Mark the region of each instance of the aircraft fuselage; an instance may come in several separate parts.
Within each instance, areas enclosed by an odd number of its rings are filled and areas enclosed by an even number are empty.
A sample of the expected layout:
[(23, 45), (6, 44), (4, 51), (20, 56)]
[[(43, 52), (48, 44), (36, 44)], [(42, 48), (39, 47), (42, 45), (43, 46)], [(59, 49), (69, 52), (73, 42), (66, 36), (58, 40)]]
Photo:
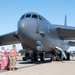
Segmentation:
[(67, 50), (69, 48), (68, 41), (67, 41), (60, 39), (58, 34), (56, 30), (52, 24), (43, 17), (38, 14), (31, 12), (29, 13), (27, 13), (22, 16), (18, 23), (18, 29), (19, 37), (23, 45), (25, 45), (26, 48), (31, 48), (29, 49), (35, 50), (37, 48), (38, 51), (49, 51), (55, 47), (62, 48), (60, 49)]

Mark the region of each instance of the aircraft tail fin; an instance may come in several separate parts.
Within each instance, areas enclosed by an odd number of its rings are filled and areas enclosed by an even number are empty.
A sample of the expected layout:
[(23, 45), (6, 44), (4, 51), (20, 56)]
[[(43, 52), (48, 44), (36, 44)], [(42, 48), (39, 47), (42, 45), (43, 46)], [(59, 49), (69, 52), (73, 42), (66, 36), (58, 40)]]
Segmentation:
[(67, 17), (65, 13), (65, 15), (64, 26), (67, 26)]

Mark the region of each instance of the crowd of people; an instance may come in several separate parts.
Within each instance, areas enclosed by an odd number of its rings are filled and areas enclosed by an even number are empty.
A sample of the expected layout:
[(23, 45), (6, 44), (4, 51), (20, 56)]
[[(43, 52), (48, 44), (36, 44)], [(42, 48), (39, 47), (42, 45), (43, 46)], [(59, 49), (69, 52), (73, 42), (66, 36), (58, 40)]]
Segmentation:
[(8, 70), (12, 71), (10, 70), (15, 70), (16, 61), (17, 59), (17, 54), (16, 47), (17, 46), (13, 45), (9, 52), (10, 53), (8, 53), (3, 46), (0, 50), (0, 70), (4, 69)]

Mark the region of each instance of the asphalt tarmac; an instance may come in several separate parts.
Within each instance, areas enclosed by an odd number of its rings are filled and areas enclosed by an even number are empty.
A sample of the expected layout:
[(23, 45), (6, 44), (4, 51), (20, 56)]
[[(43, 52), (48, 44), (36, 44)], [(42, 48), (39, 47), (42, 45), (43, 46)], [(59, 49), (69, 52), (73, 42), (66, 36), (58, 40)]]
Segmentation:
[(26, 61), (22, 61), (21, 57), (19, 56), (17, 60), (16, 68), (18, 68), (14, 71), (12, 71), (0, 70), (0, 75), (75, 75), (75, 57), (70, 59), (72, 60), (70, 61), (63, 61), (63, 63), (59, 61), (54, 61), (50, 63), (48, 58), (47, 60), (46, 58), (45, 63), (37, 62), (31, 62), (30, 60)]

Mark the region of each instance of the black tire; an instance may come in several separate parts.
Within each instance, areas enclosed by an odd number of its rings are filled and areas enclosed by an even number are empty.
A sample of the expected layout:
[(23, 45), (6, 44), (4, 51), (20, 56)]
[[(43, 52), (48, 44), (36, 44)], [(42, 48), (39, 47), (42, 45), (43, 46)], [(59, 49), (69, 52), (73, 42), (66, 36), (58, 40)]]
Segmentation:
[(32, 57), (32, 59), (30, 60), (34, 61), (38, 61), (37, 54), (37, 52), (33, 52)]
[(66, 56), (67, 56), (67, 60), (70, 60), (70, 53), (67, 53)]
[(70, 58), (70, 53), (66, 53), (66, 57), (68, 58), (64, 58), (62, 59), (66, 61), (67, 59), (69, 62)]
[(52, 62), (52, 56), (50, 59), (50, 62)]
[(44, 54), (42, 53), (40, 53), (40, 61), (43, 62), (44, 62)]
[(25, 57), (22, 58), (24, 62), (25, 61), (28, 59)]

